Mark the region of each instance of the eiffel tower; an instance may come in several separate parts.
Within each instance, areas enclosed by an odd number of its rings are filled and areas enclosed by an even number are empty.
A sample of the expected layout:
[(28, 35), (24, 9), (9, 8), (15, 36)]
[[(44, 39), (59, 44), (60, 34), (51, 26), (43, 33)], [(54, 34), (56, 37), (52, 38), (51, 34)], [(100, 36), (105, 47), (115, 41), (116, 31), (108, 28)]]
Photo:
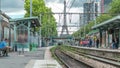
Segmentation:
[(66, 15), (66, 0), (64, 0), (64, 23), (62, 27), (61, 35), (59, 36), (62, 36), (64, 31), (65, 29), (68, 36), (69, 35), (68, 28), (67, 28)]

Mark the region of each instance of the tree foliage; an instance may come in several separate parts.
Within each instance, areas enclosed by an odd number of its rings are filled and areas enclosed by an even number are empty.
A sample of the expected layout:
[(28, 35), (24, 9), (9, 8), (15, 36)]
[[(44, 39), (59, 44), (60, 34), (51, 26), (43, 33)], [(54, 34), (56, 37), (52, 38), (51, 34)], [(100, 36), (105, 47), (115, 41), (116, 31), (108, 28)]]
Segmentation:
[(116, 14), (114, 15), (119, 14), (120, 14), (120, 0), (111, 0), (113, 1), (110, 6), (111, 6), (111, 8), (109, 12), (112, 14)]
[[(91, 31), (91, 27), (94, 26), (95, 22), (96, 22), (96, 25), (105, 21), (119, 14), (120, 14), (120, 0), (112, 0), (111, 4), (110, 5), (110, 11), (109, 9), (108, 14), (101, 14), (101, 15), (97, 17), (96, 21), (93, 21), (90, 22), (84, 26), (80, 28), (77, 32), (73, 33), (73, 36), (80, 36), (78, 35), (84, 32), (84, 30), (83, 32), (84, 28), (86, 28), (85, 31), (85, 33), (89, 33)], [(82, 35), (83, 37), (83, 34)]]
[(96, 25), (105, 21), (113, 17), (109, 14), (101, 14), (101, 15), (97, 17), (96, 21), (95, 20), (88, 22), (89, 23), (85, 25), (80, 28), (77, 32), (73, 33), (73, 36), (78, 37), (81, 33), (82, 38), (84, 35), (84, 33), (87, 34), (93, 29), (91, 29), (95, 24), (96, 23)]
[[(45, 6), (44, 0), (32, 0), (32, 16), (38, 16), (39, 17), (41, 13), (41, 19), (42, 29), (41, 33), (42, 31), (42, 36), (45, 37), (53, 36), (53, 35), (57, 36), (56, 23), (54, 16), (51, 14), (44, 14), (47, 13), (52, 13), (51, 9)], [(25, 4), (24, 7), (26, 11), (25, 17), (29, 17), (30, 15), (30, 0), (25, 0)], [(38, 27), (37, 29), (39, 29)]]

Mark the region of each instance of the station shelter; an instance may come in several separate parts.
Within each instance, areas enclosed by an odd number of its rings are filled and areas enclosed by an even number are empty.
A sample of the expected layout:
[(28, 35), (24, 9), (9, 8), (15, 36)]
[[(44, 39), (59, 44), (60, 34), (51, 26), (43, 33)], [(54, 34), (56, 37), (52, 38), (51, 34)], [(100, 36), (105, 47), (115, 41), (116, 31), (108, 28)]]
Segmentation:
[[(12, 26), (14, 33), (14, 39), (11, 43), (12, 47), (16, 50), (14, 51), (17, 51), (21, 49), (24, 51), (29, 51), (34, 49), (39, 46), (40, 42), (40, 30), (39, 32), (41, 25), (39, 21), (38, 17), (30, 17), (28, 18), (24, 18), (12, 19), (8, 20), (10, 21), (11, 28)], [(37, 32), (36, 30), (37, 28)]]
[[(116, 16), (111, 19), (105, 21), (99, 24), (92, 27), (92, 29), (95, 29), (93, 30), (98, 29), (99, 29), (99, 37), (97, 37), (100, 41), (100, 47), (107, 48), (111, 48), (112, 44), (112, 40), (114, 39), (115, 41), (116, 38), (120, 39), (120, 16), (118, 16), (120, 15)], [(119, 44), (120, 47), (120, 40), (118, 40)]]

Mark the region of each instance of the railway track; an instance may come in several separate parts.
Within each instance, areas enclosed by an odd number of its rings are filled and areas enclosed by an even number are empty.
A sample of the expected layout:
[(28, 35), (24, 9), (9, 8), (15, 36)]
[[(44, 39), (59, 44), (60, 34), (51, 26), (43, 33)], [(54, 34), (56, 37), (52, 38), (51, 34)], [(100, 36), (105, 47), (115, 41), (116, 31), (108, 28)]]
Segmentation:
[(59, 51), (61, 50), (57, 48), (55, 51), (55, 54), (60, 60), (61, 61), (65, 64), (66, 68), (93, 68), (91, 67), (90, 66), (83, 63), (77, 60), (76, 60), (73, 58), (67, 55), (61, 51)]
[(81, 52), (78, 47), (77, 49), (71, 48), (72, 53), (82, 56), (90, 58), (94, 60), (108, 64), (112, 65), (118, 68), (120, 68), (120, 61), (119, 61), (116, 59), (109, 58), (107, 57), (103, 57), (91, 54)]
[(120, 64), (117, 62), (120, 62), (120, 61), (119, 61), (115, 59), (104, 57), (94, 55), (85, 53), (80, 52), (79, 49), (75, 49), (74, 52), (76, 54), (78, 54), (84, 56), (89, 57), (102, 62), (110, 64), (117, 66), (120, 66)]

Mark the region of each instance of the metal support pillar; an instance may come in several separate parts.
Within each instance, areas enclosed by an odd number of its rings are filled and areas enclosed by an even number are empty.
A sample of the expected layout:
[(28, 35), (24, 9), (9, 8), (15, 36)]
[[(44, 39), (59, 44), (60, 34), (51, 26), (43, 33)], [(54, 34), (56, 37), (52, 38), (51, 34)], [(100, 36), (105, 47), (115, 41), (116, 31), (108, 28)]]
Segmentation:
[(100, 35), (100, 45), (97, 47), (101, 47), (102, 45), (102, 31), (103, 30), (99, 29)]
[(119, 40), (118, 49), (120, 46), (120, 27), (119, 29), (119, 38), (118, 36)]
[(16, 25), (14, 23), (14, 41), (16, 42), (17, 41), (16, 38)]
[(30, 27), (31, 23), (32, 22), (28, 21), (28, 28), (27, 26), (28, 30), (28, 46), (30, 46)]
[(109, 35), (109, 31), (107, 31), (108, 37), (108, 47), (110, 47), (109, 43), (110, 43), (109, 39), (110, 41)]
[(106, 29), (105, 32), (105, 40), (104, 38), (105, 44), (104, 42), (105, 45), (105, 49), (106, 47)]
[(112, 35), (112, 39), (116, 40), (115, 39), (115, 29), (111, 30), (113, 31)]
[(11, 46), (11, 23), (9, 26), (9, 46)]
[(84, 26), (84, 37), (86, 37), (86, 32), (85, 23)]
[(16, 34), (16, 25), (14, 23), (14, 51), (17, 51), (17, 45)]

